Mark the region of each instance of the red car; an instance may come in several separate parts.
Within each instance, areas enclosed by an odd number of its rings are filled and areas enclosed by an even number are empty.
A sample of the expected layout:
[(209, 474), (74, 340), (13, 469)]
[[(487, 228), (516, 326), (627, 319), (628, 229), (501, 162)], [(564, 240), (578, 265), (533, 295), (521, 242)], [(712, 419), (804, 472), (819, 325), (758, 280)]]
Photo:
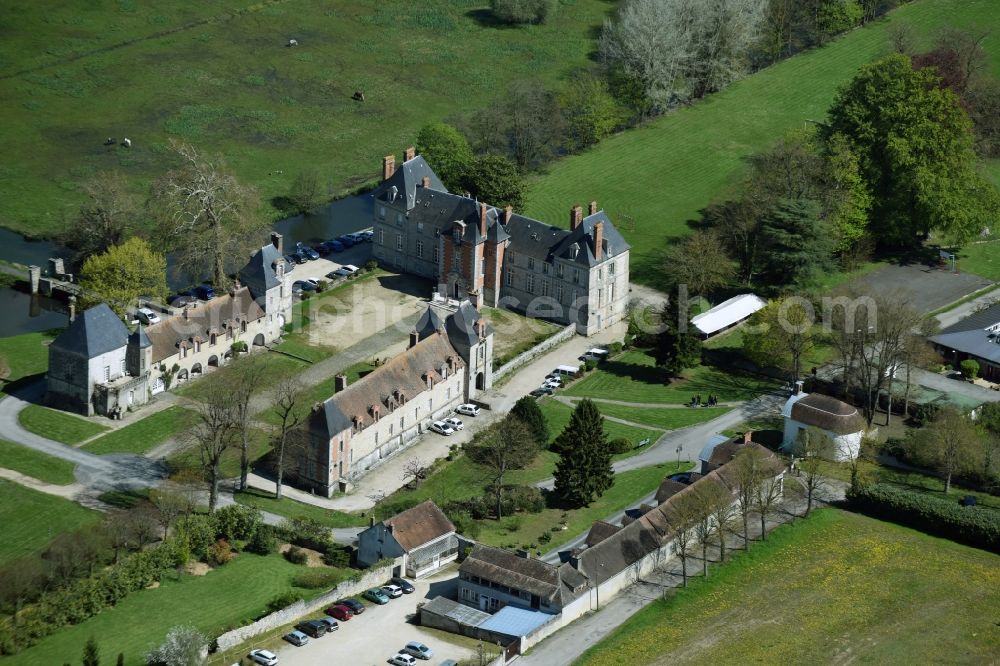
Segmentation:
[(324, 613), (341, 621), (349, 621), (353, 616), (352, 610), (344, 605), (336, 605), (326, 609)]

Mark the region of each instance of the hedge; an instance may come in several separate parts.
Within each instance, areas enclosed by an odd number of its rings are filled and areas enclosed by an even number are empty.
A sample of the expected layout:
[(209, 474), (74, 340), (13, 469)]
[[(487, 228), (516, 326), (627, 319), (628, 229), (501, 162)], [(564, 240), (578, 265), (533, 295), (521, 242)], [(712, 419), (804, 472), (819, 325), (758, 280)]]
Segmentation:
[(873, 484), (848, 493), (848, 500), (853, 509), (871, 516), (893, 522), (956, 541), (1000, 553), (1000, 512), (988, 508), (976, 507), (963, 507), (956, 501), (910, 491), (886, 484)]

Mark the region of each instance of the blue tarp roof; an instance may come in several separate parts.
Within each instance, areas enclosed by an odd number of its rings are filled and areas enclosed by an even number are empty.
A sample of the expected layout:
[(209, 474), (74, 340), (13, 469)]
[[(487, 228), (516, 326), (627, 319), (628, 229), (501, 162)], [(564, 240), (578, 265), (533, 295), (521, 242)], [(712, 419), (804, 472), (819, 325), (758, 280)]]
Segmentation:
[(487, 620), (477, 626), (481, 628), (511, 636), (526, 636), (556, 616), (549, 614), (538, 611), (522, 609), (511, 606), (505, 606)]

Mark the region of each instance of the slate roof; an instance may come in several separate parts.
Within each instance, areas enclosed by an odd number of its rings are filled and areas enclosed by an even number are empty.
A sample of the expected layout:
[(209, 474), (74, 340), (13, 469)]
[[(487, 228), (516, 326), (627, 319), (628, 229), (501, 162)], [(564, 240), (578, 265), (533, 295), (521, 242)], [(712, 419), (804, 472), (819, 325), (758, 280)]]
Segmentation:
[(261, 299), (267, 290), (279, 286), (280, 282), (275, 271), (275, 266), (278, 261), (284, 262), (284, 258), (272, 243), (268, 243), (255, 253), (250, 260), (239, 272), (239, 278), (242, 284), (249, 288), (255, 299)]
[(429, 188), (442, 193), (448, 193), (446, 188), (422, 156), (417, 156), (399, 165), (391, 177), (380, 184), (372, 193), (375, 199), (392, 203), (397, 197), (406, 196), (408, 211), (416, 206), (417, 189), (428, 189), (422, 187), (422, 181), (425, 176), (430, 179)]
[(421, 340), (439, 331), (445, 325), (436, 311), (432, 306), (428, 306), (426, 310), (421, 316), (415, 324), (413, 329), (418, 335), (418, 339)]
[(88, 359), (92, 359), (109, 352), (124, 347), (128, 343), (129, 332), (123, 322), (107, 304), (102, 303), (84, 311), (51, 343), (50, 349), (78, 355)]
[(657, 504), (661, 504), (671, 497), (687, 487), (687, 484), (673, 480), (668, 477), (661, 482), (656, 493), (655, 498)]
[(433, 501), (429, 500), (383, 521), (384, 526), (391, 528), (392, 535), (404, 550), (408, 552), (414, 550), (427, 543), (455, 531), (455, 527), (447, 517)]
[(558, 606), (563, 606), (577, 596), (586, 584), (586, 578), (568, 564), (564, 564), (558, 567), (530, 557), (523, 557), (514, 552), (477, 543), (460, 567), (460, 572), (494, 581), (527, 592)]
[(864, 430), (865, 423), (857, 408), (830, 396), (816, 393), (792, 395), (782, 412), (784, 416), (800, 422), (808, 426), (813, 426), (840, 435), (856, 433)]
[(1000, 327), (1000, 303), (973, 314), (944, 329), (938, 334), (929, 338), (930, 342), (996, 363), (1000, 363), (1000, 336), (997, 331)]
[[(265, 316), (263, 309), (256, 303), (248, 287), (243, 286), (232, 294), (225, 294), (217, 297), (206, 303), (184, 309), (187, 316), (172, 317), (144, 329), (153, 348), (152, 360), (155, 364), (177, 353), (183, 343), (192, 344), (196, 338), (205, 344), (209, 343), (212, 332), (225, 339), (226, 330), (230, 328), (238, 331), (243, 320), (250, 322), (257, 321)], [(228, 339), (223, 345), (218, 341), (220, 355), (229, 349)]]
[(140, 323), (137, 329), (129, 336), (128, 341), (129, 346), (133, 346), (142, 349), (148, 348), (152, 344), (141, 323)]
[(585, 540), (586, 545), (590, 547), (600, 542), (609, 537), (621, 529), (621, 527), (607, 522), (599, 520), (594, 522)]
[(730, 438), (723, 435), (713, 435), (703, 447), (699, 455), (699, 460), (706, 463), (710, 462), (712, 454), (716, 446), (723, 444), (731, 440)]
[(448, 336), (453, 345), (460, 351), (467, 354), (468, 350), (480, 341), (480, 321), (483, 327), (482, 335), (489, 335), (493, 333), (492, 325), (481, 317), (479, 311), (466, 299), (460, 305), (457, 311), (447, 318), (445, 328)]

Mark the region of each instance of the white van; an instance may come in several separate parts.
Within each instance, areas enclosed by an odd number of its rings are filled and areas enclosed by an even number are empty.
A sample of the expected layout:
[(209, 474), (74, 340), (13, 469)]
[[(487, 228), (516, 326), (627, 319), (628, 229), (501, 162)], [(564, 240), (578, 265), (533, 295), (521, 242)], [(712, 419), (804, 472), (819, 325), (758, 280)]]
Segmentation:
[(570, 376), (575, 375), (579, 370), (579, 366), (559, 365), (553, 370), (551, 374), (554, 375)]

